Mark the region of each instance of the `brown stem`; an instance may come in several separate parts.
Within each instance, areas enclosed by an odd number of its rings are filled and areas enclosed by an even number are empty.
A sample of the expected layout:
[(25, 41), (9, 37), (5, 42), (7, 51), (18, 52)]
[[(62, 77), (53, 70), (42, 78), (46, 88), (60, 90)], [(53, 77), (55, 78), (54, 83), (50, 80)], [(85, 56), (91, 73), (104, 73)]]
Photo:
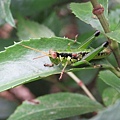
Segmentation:
[(84, 91), (89, 97), (91, 99), (95, 101), (96, 101), (96, 100), (92, 94), (87, 88), (85, 85), (75, 74), (71, 72), (67, 72), (68, 75), (72, 78), (73, 78), (73, 79)]
[[(105, 17), (104, 14), (104, 9), (102, 5), (96, 0), (90, 0), (93, 6), (93, 14), (95, 14), (99, 20), (105, 32), (105, 33), (109, 33), (110, 31), (108, 22)], [(112, 50), (118, 64), (118, 67), (120, 67), (120, 53), (119, 46), (117, 42), (112, 40), (108, 38), (108, 42), (109, 40), (111, 50)]]

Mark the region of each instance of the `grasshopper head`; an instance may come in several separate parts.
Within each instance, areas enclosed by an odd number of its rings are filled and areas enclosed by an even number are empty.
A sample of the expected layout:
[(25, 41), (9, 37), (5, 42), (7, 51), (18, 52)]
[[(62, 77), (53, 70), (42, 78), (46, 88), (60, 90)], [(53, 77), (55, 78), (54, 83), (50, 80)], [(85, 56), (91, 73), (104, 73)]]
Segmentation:
[(50, 51), (49, 49), (49, 54), (51, 58), (56, 59), (57, 57), (57, 52), (56, 52), (51, 49)]

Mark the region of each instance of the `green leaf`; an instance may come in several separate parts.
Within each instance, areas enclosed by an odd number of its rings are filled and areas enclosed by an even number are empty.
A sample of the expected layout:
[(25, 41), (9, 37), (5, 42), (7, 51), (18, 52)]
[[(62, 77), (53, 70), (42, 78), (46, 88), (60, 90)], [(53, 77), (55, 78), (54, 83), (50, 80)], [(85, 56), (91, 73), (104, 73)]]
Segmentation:
[(117, 29), (118, 28), (119, 30), (120, 24), (120, 9), (115, 9), (117, 10), (111, 10), (109, 15), (109, 19), (110, 29), (113, 30)]
[(98, 90), (99, 95), (102, 96), (103, 93), (106, 88), (111, 87), (108, 85), (103, 81), (102, 81), (99, 77), (96, 82), (96, 87)]
[[(43, 56), (45, 54), (42, 54), (33, 50), (31, 50), (20, 45), (21, 44), (23, 44), (29, 46), (33, 48), (39, 49), (39, 50), (48, 52), (50, 49), (57, 50), (66, 50), (68, 47), (68, 43), (72, 42), (74, 42), (70, 40), (65, 38), (61, 38), (53, 37), (54, 38), (50, 38), (32, 39), (27, 41), (23, 41), (12, 46), (11, 46), (4, 51), (0, 53), (0, 91), (4, 91), (5, 90), (16, 86), (24, 83), (29, 82), (36, 79), (38, 80), (42, 77), (46, 77), (50, 75), (60, 73), (62, 68), (64, 68), (59, 65), (55, 65), (54, 67), (45, 67), (44, 65), (45, 63), (50, 64), (51, 64), (51, 62), (48, 56), (33, 60), (33, 58), (35, 58), (39, 56)], [(78, 48), (79, 43), (78, 45), (77, 43), (72, 46)]]
[(40, 104), (35, 105), (28, 103), (30, 102), (25, 102), (19, 107), (18, 108), (15, 112), (8, 120), (55, 120), (57, 119), (69, 117), (82, 114), (91, 112), (101, 110), (103, 108), (98, 102), (90, 100), (90, 99), (84, 96), (79, 94), (67, 93), (56, 93), (58, 94), (45, 95), (47, 96), (39, 97), (38, 99), (40, 103)]
[(105, 89), (102, 96), (103, 98), (104, 104), (107, 106), (114, 104), (119, 98), (120, 100), (120, 93), (114, 89), (109, 87), (110, 88)]
[(5, 39), (0, 39), (0, 51), (6, 50), (5, 49), (5, 47), (9, 47), (7, 46), (13, 45), (13, 44), (15, 40), (16, 39), (7, 39), (3, 40)]
[(56, 36), (54, 34), (50, 29), (43, 25), (41, 25), (38, 23), (32, 21), (26, 20), (25, 20), (21, 18), (19, 21), (18, 26), (18, 33), (17, 34), (21, 40), (27, 40), (31, 38), (36, 38), (47, 37), (51, 37)]
[(1, 18), (7, 22), (12, 26), (15, 27), (15, 23), (9, 8), (10, 6), (10, 4), (11, 0), (0, 0), (0, 14)]
[(35, 15), (35, 14), (39, 12), (39, 13), (43, 10), (47, 9), (48, 10), (47, 12), (49, 12), (49, 10), (48, 8), (55, 4), (55, 3), (59, 3), (58, 2), (57, 0), (12, 0), (11, 3), (11, 7), (13, 12), (16, 14), (19, 12), (21, 12), (19, 13), (25, 16)]
[(17, 101), (14, 101), (6, 99), (2, 97), (0, 99), (0, 104), (1, 108), (0, 106), (0, 111), (1, 115), (0, 113), (0, 119), (2, 120), (6, 120), (6, 118), (8, 118), (12, 113), (13, 115), (13, 113), (19, 104)]
[(120, 42), (120, 29), (118, 29), (116, 30), (106, 34), (105, 35), (109, 38), (113, 40), (118, 42), (119, 44)]
[(57, 13), (55, 11), (53, 12), (45, 19), (44, 24), (50, 28), (55, 34), (56, 36), (60, 36), (60, 32), (63, 27), (63, 21), (65, 21), (65, 19), (60, 19)]
[[(89, 2), (85, 2), (87, 3), (72, 3), (70, 4), (70, 8), (72, 11), (76, 16), (77, 17), (84, 22), (87, 22), (85, 23), (89, 24), (94, 28), (99, 29), (97, 30), (102, 30), (103, 32), (103, 29), (99, 21), (95, 16), (95, 15), (92, 14), (93, 8), (91, 3)], [(99, 0), (99, 3), (102, 4), (103, 8), (104, 6), (104, 13), (107, 19), (108, 17), (108, 0)]]
[(108, 0), (99, 0), (99, 2), (104, 8), (104, 14), (107, 20), (108, 18)]
[(71, 2), (70, 7), (72, 11), (76, 16), (77, 17), (81, 20), (87, 23), (87, 24), (91, 24), (93, 28), (95, 28), (99, 30), (102, 30), (102, 28), (98, 19), (94, 19), (94, 15), (92, 13), (92, 8), (93, 10), (91, 3), (89, 2), (85, 3), (72, 3)]
[(99, 75), (99, 76), (105, 83), (109, 85), (115, 89), (119, 92), (120, 92), (120, 78), (118, 78), (115, 74), (110, 71), (106, 70), (108, 71), (101, 71)]
[(1, 17), (0, 19), (0, 26), (6, 23), (5, 20), (4, 21)]
[(111, 106), (103, 111), (99, 113), (98, 114), (97, 116), (89, 120), (120, 120), (120, 112), (119, 114), (120, 110), (120, 101), (118, 101), (115, 105)]

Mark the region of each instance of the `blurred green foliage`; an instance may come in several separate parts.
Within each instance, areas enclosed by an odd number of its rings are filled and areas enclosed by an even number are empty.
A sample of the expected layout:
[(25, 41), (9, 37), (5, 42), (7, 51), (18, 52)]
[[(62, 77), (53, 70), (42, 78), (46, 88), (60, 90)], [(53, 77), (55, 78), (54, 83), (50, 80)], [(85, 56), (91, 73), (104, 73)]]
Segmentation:
[[(17, 42), (21, 41), (21, 39), (26, 39), (38, 37), (49, 37), (54, 36), (63, 37), (65, 36), (74, 40), (77, 33), (78, 35), (78, 41), (82, 42), (90, 36), (94, 32), (94, 28), (92, 27), (98, 25), (98, 30), (100, 26), (95, 22), (91, 25), (84, 22), (89, 22), (88, 19), (82, 21), (77, 18), (71, 13), (70, 6), (72, 6), (72, 9), (75, 13), (75, 10), (78, 11), (77, 7), (72, 4), (70, 5), (71, 2), (82, 2), (85, 0), (66, 0), (62, 1), (58, 0), (5, 0), (7, 1), (0, 0), (0, 27), (1, 25), (0, 32), (0, 49), (2, 52), (5, 48), (14, 44), (14, 41)], [(100, 103), (103, 99), (103, 101), (106, 106), (112, 105), (114, 103), (120, 98), (118, 92), (116, 92), (115, 85), (113, 81), (108, 88), (107, 82), (103, 82), (99, 77), (98, 79), (99, 69), (85, 69), (75, 72), (74, 72), (87, 86)], [(42, 79), (42, 80), (29, 83), (25, 84), (32, 92), (36, 97), (43, 95), (62, 91), (63, 92), (78, 92), (84, 94), (77, 84), (73, 81), (64, 73), (62, 81), (58, 81), (58, 75), (53, 75)], [(119, 31), (120, 19), (120, 0), (109, 0), (108, 13), (108, 17), (110, 25), (110, 29), (113, 30), (118, 29), (116, 34), (120, 33)], [(9, 103), (7, 105), (8, 101), (0, 102), (2, 104), (1, 108), (5, 109), (4, 113), (0, 111), (0, 119), (4, 120), (13, 112), (16, 107), (17, 102), (11, 102), (11, 108)], [(91, 45), (92, 47), (96, 47), (100, 45), (103, 41), (107, 40), (101, 35), (97, 41), (93, 41)], [(115, 66), (117, 65), (115, 60), (112, 54), (107, 58), (111, 64)], [(111, 108), (111, 112), (108, 115), (112, 114), (113, 110), (119, 109), (115, 106), (115, 107)], [(84, 17), (89, 18), (84, 14), (80, 14), (79, 12), (78, 16), (81, 15), (83, 19)], [(115, 99), (109, 99), (112, 98), (111, 93), (116, 95)], [(18, 51), (16, 47), (15, 51), (18, 55), (19, 49)], [(103, 4), (107, 6), (107, 1)], [(90, 13), (92, 11), (86, 7)], [(7, 54), (3, 57), (7, 59)], [(111, 101), (110, 102), (106, 101), (106, 98)], [(104, 76), (109, 74), (106, 72)], [(116, 88), (120, 90), (119, 86)], [(11, 111), (7, 111), (6, 108), (10, 110)], [(106, 12), (106, 18), (107, 16), (107, 9)], [(111, 120), (106, 118), (105, 120)], [(79, 4), (80, 6), (83, 4)], [(117, 38), (120, 36), (116, 36)], [(113, 84), (113, 88), (111, 87)], [(97, 118), (93, 119), (97, 120)], [(5, 70), (7, 71), (7, 68)], [(82, 116), (85, 117), (87, 116)], [(119, 78), (118, 79), (119, 82)]]

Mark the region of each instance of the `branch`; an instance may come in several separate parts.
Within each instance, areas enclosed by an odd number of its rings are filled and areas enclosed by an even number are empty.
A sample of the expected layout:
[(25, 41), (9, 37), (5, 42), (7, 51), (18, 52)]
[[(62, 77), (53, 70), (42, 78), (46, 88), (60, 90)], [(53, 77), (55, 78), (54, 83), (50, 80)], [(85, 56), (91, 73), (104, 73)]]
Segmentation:
[(90, 92), (85, 85), (75, 74), (71, 72), (67, 72), (68, 75), (80, 86), (89, 97), (90, 98), (95, 101), (96, 100), (92, 94)]
[[(93, 5), (93, 14), (95, 14), (99, 20), (105, 32), (105, 33), (109, 33), (110, 31), (108, 22), (104, 15), (104, 9), (102, 5), (96, 0), (90, 0), (92, 5)], [(112, 40), (108, 38), (109, 44), (110, 42), (110, 47), (115, 57), (119, 67), (120, 67), (120, 58), (119, 60), (120, 56), (120, 53), (119, 46), (117, 42)]]

